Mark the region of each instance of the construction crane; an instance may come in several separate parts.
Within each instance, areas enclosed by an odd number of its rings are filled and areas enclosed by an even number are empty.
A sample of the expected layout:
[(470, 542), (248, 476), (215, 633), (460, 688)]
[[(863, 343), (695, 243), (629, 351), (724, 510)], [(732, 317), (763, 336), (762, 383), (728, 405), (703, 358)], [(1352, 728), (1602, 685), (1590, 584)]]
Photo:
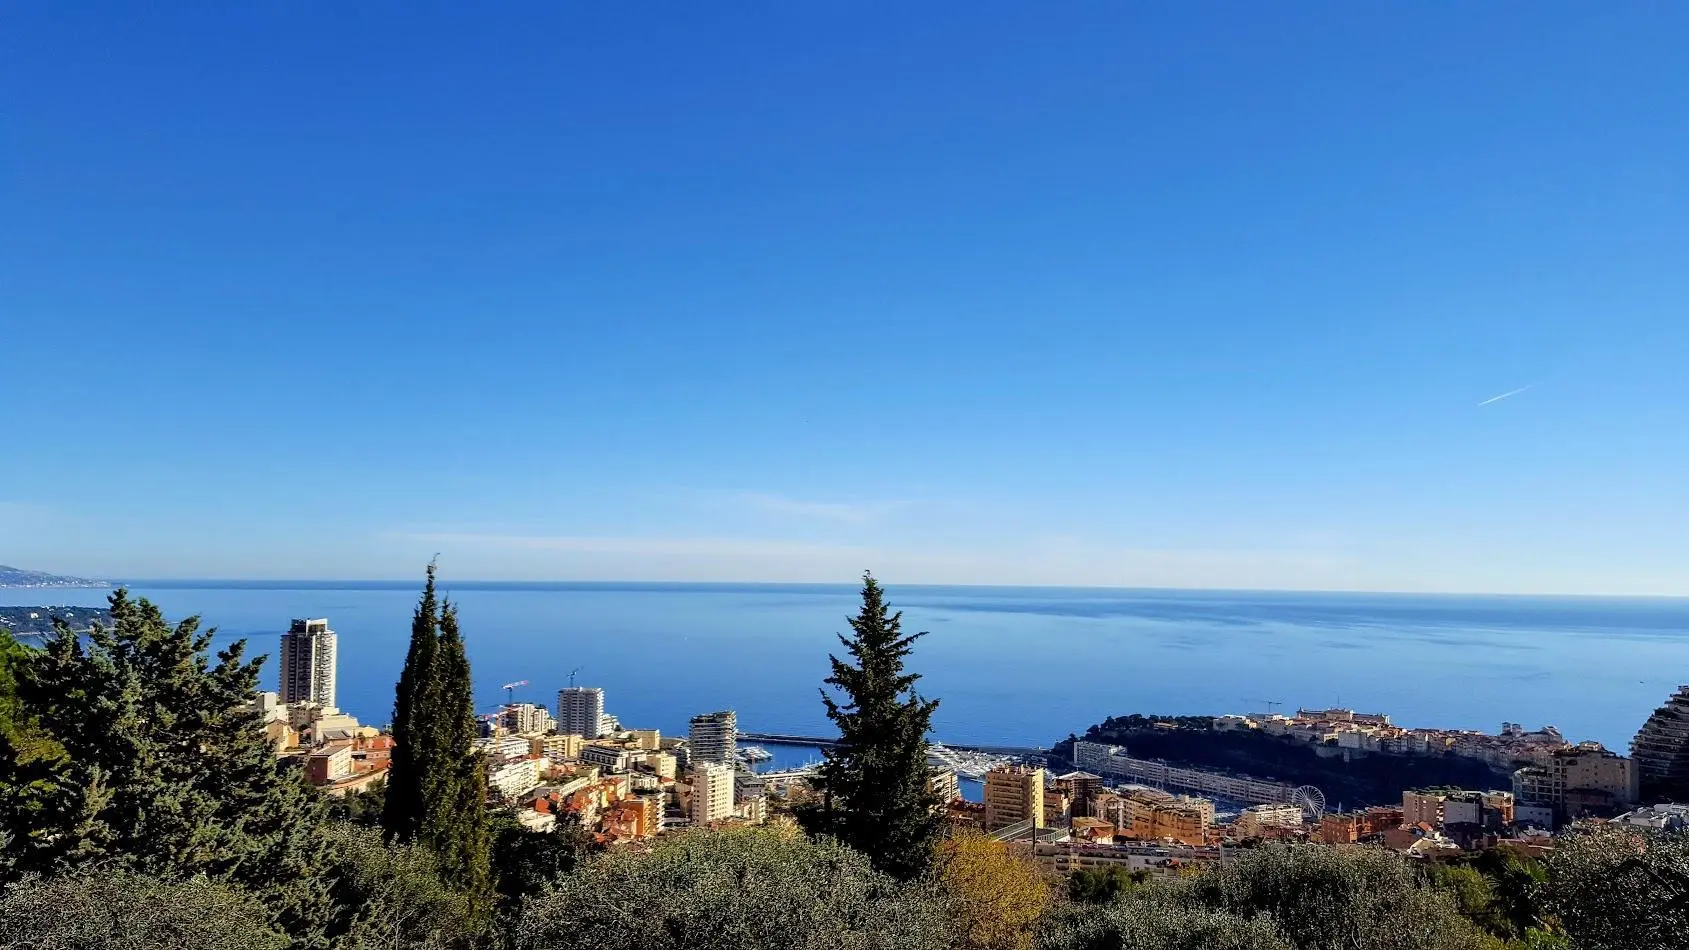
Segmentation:
[(1243, 701), (1247, 703), (1261, 703), (1265, 705), (1267, 714), (1271, 716), (1274, 712), (1275, 707), (1283, 705), (1282, 701), (1259, 699), (1251, 699), (1247, 698)]
[(507, 701), (506, 705), (511, 705), (513, 702), (513, 696), (515, 688), (529, 685), (529, 681), (525, 680), (520, 680), (504, 684), (501, 688), (506, 691), (507, 697)]
[(569, 687), (572, 688), (575, 686), (575, 679), (577, 674), (581, 671), (582, 667), (578, 667), (571, 670), (568, 674)]

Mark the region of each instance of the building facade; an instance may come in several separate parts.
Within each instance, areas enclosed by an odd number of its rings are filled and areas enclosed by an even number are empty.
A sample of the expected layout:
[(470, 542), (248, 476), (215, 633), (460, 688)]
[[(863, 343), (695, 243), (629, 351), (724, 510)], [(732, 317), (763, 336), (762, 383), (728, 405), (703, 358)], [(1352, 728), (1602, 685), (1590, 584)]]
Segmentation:
[(962, 797), (960, 782), (957, 773), (948, 769), (934, 768), (930, 770), (931, 777), (930, 786), (933, 792), (944, 806)]
[(1410, 790), (1403, 792), (1402, 806), (1403, 822), (1407, 825), (1425, 824), (1433, 828), (1441, 828), (1443, 824), (1445, 805), (1448, 795), (1462, 790), (1449, 788)]
[(1673, 800), (1689, 801), (1689, 685), (1684, 685), (1650, 716), (1632, 741), (1631, 756), (1638, 774), (1640, 795), (1650, 801)]
[(735, 808), (735, 769), (728, 765), (709, 762), (698, 762), (693, 766), (690, 816), (694, 825), (703, 825), (733, 817)]
[(500, 722), (508, 732), (520, 734), (541, 734), (552, 731), (556, 724), (549, 711), (542, 706), (529, 703), (512, 703), (502, 707), (500, 714)]
[(1131, 758), (1123, 747), (1080, 741), (1074, 745), (1074, 762), (1080, 769), (1101, 775), (1123, 777), (1138, 783), (1160, 787), (1171, 787), (1240, 803), (1258, 804), (1296, 801), (1296, 788), (1284, 784), (1234, 776), (1221, 773), (1171, 766), (1165, 762)]
[(490, 768), (488, 772), (488, 784), (491, 791), (504, 800), (515, 800), (540, 784), (541, 759), (523, 757), (508, 761)]
[(605, 743), (587, 743), (582, 746), (578, 754), (579, 760), (584, 763), (598, 766), (607, 773), (619, 773), (628, 771), (632, 760), (633, 752), (624, 747)]
[(729, 765), (733, 763), (737, 750), (736, 714), (729, 709), (695, 716), (690, 721), (688, 743), (693, 761)]
[(991, 769), (986, 773), (984, 783), (984, 826), (987, 831), (994, 831), (1007, 826), (1031, 819), (1036, 827), (1045, 827), (1045, 769), (1016, 764)]
[(1081, 770), (1068, 772), (1057, 777), (1056, 782), (1067, 789), (1070, 797), (1071, 813), (1073, 817), (1095, 817), (1094, 808), (1097, 795), (1102, 791), (1103, 785), (1101, 776)]
[(562, 734), (579, 735), (587, 739), (595, 739), (603, 735), (604, 703), (603, 689), (594, 687), (568, 687), (558, 692), (557, 731)]
[(1137, 787), (1102, 793), (1097, 798), (1098, 818), (1108, 821), (1116, 828), (1117, 837), (1122, 839), (1153, 840), (1169, 839), (1188, 844), (1199, 844), (1206, 841), (1215, 816), (1213, 801), (1195, 796), (1177, 795), (1156, 789)]
[(1304, 811), (1299, 804), (1262, 804), (1245, 808), (1239, 815), (1234, 825), (1237, 835), (1242, 838), (1260, 837), (1268, 833), (1270, 829), (1301, 829), (1304, 824)]
[(1325, 844), (1349, 844), (1382, 834), (1403, 824), (1405, 814), (1398, 808), (1375, 806), (1362, 812), (1350, 813), (1328, 813), (1321, 817), (1318, 830), (1318, 839)]
[(1635, 760), (1615, 754), (1596, 743), (1583, 744), (1554, 751), (1545, 765), (1532, 765), (1516, 770), (1513, 775), (1513, 795), (1518, 802), (1552, 807), (1563, 820), (1590, 814), (1611, 814), (1635, 804), (1640, 799), (1639, 774)]
[(1511, 792), (1493, 791), (1484, 792), (1472, 791), (1462, 791), (1448, 795), (1443, 807), (1443, 826), (1467, 825), (1477, 826), (1490, 831), (1496, 831), (1513, 825), (1515, 821), (1515, 797)]
[(529, 738), (529, 754), (540, 755), (557, 762), (578, 758), (584, 744), (584, 739), (578, 735), (562, 734), (535, 736)]
[(344, 745), (312, 752), (306, 759), (306, 780), (313, 785), (322, 785), (343, 779), (352, 774), (353, 766), (353, 757), (351, 745)]
[(284, 704), (307, 702), (327, 707), (336, 707), (337, 636), (330, 628), (326, 618), (318, 619), (293, 619), (290, 630), (281, 637), (280, 680), (279, 701)]

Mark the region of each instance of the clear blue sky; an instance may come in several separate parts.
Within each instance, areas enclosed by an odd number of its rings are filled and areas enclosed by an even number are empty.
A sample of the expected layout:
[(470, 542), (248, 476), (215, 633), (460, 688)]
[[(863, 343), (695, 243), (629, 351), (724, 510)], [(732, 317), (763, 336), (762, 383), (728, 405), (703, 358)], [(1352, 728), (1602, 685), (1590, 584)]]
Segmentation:
[(0, 435), (0, 564), (130, 577), (411, 577), (435, 551), (458, 578), (842, 580), (869, 566), (890, 581), (1492, 591), (1689, 592), (1689, 5), (1665, 3), (695, 3), (10, 4), (0, 25)]

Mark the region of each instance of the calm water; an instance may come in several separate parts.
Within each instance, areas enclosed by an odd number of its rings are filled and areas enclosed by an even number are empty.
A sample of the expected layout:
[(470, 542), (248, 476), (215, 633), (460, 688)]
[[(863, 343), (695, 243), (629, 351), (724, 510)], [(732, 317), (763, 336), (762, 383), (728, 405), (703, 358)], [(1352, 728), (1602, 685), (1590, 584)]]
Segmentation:
[[(1496, 730), (1503, 721), (1558, 725), (1572, 739), (1595, 739), (1620, 750), (1655, 706), (1689, 676), (1689, 600), (1438, 596), (893, 586), (891, 603), (905, 611), (905, 629), (930, 631), (913, 656), (926, 693), (941, 698), (935, 734), (953, 742), (1044, 744), (1113, 714), (1135, 712), (1210, 714), (1262, 709), (1265, 701), (1386, 711), (1401, 723)], [(455, 585), (481, 706), (488, 711), (502, 701), (501, 683), (528, 679), (516, 699), (550, 704), (575, 668), (578, 684), (604, 687), (607, 708), (624, 722), (679, 733), (695, 712), (732, 707), (748, 731), (819, 733), (827, 728), (816, 690), (856, 601), (855, 588), (826, 586), (646, 584), (480, 584)], [(290, 617), (327, 617), (339, 635), (339, 705), (366, 722), (385, 722), (405, 648), (417, 586), (376, 583), (139, 582), (132, 586), (175, 618), (198, 612), (226, 638), (247, 637), (257, 652), (273, 653)], [(0, 590), (0, 602), (99, 604), (105, 592)]]

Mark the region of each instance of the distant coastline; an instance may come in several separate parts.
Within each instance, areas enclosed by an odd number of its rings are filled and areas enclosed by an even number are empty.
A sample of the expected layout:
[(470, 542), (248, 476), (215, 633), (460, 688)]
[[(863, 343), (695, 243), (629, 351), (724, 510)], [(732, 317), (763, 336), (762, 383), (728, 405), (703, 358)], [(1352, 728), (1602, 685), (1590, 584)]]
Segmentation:
[(53, 618), (63, 619), (76, 633), (86, 632), (96, 623), (110, 627), (114, 622), (109, 609), (100, 607), (56, 606), (0, 606), (0, 628), (18, 638), (45, 636), (53, 630)]
[[(888, 584), (888, 588), (907, 593), (969, 596), (1060, 595), (1100, 600), (1169, 598), (1184, 601), (1252, 599), (1263, 604), (1315, 600), (1338, 604), (1371, 604), (1391, 601), (1462, 606), (1484, 602), (1504, 607), (1522, 603), (1605, 604), (1689, 603), (1689, 593), (1497, 592), (1257, 588), (1096, 586), (1092, 585), (908, 583)], [(456, 590), (495, 591), (702, 593), (767, 592), (853, 594), (861, 588), (856, 582), (641, 580), (494, 580), (456, 579), (451, 586)], [(95, 580), (63, 585), (97, 588), (123, 587), (162, 590), (385, 591), (414, 591), (418, 583), (413, 579), (123, 577), (108, 581)]]
[(0, 589), (44, 589), (67, 588), (107, 588), (111, 586), (109, 582), (85, 578), (53, 574), (0, 565)]

